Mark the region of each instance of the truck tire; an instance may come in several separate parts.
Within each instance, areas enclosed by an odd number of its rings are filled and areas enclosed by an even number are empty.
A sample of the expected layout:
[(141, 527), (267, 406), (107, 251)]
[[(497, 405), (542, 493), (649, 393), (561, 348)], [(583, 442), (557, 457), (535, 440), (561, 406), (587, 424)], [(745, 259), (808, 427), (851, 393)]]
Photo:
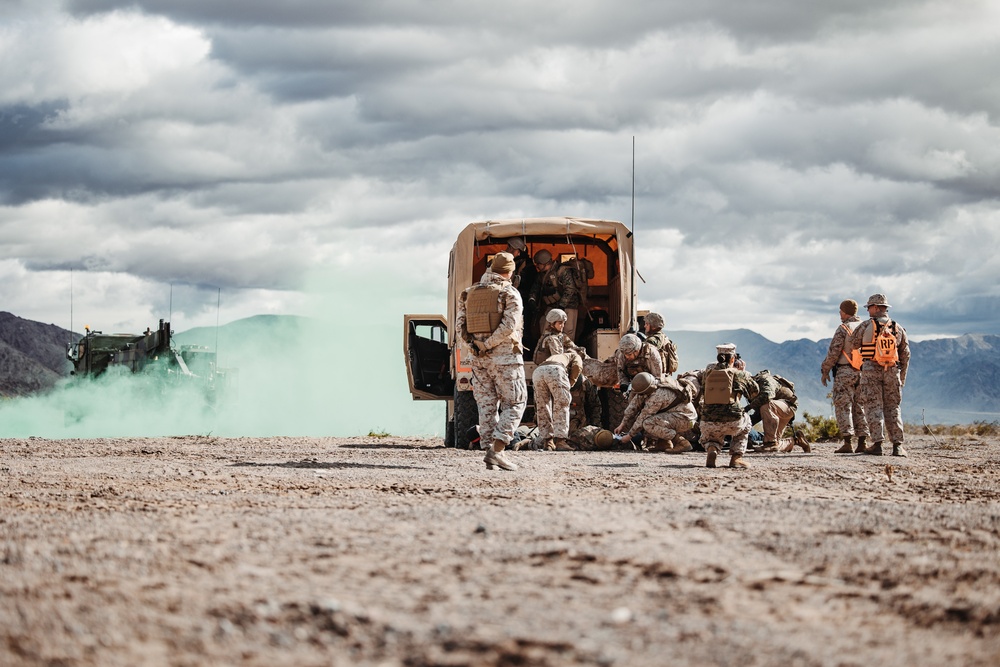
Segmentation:
[(469, 449), (468, 430), (479, 423), (478, 408), (473, 393), (469, 391), (456, 391), (454, 399), (454, 413), (453, 428), (455, 448)]
[(627, 400), (618, 389), (610, 388), (600, 390), (605, 402), (604, 408), (604, 416), (606, 421), (605, 428), (613, 431), (621, 422), (628, 404)]

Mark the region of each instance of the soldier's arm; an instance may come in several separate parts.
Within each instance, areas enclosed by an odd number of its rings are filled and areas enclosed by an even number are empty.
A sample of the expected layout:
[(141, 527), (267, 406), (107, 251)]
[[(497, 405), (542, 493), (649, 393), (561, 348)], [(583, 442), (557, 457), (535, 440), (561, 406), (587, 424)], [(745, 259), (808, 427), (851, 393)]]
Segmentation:
[(825, 377), (830, 372), (838, 362), (846, 339), (846, 333), (843, 326), (838, 326), (837, 330), (834, 335), (829, 347), (828, 353), (821, 366), (821, 371)]
[(658, 349), (651, 345), (645, 345), (646, 351), (647, 366), (650, 370), (649, 371), (654, 377), (658, 379), (664, 375), (665, 371), (660, 353)]
[(514, 333), (517, 329), (518, 320), (523, 310), (520, 294), (512, 286), (503, 292), (504, 310), (501, 321), (496, 329), (484, 342), (485, 349), (490, 349), (506, 341), (514, 340)]
[(905, 330), (899, 326), (899, 339), (897, 342), (897, 353), (899, 358), (900, 374), (900, 379), (901, 385), (905, 385), (905, 381), (908, 369), (908, 365), (910, 358), (910, 353), (907, 336)]

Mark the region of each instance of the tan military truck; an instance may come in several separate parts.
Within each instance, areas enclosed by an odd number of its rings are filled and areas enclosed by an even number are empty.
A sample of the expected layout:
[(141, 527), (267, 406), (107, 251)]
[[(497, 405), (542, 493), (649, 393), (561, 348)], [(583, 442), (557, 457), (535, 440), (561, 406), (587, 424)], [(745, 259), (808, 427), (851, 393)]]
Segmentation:
[[(528, 265), (537, 250), (548, 250), (557, 262), (587, 269), (579, 271), (586, 297), (585, 307), (580, 309), (577, 342), (586, 347), (589, 357), (604, 361), (613, 355), (621, 336), (637, 327), (632, 234), (622, 222), (566, 217), (550, 217), (472, 222), (460, 232), (449, 256), (447, 315), (417, 314), (404, 315), (404, 349), (410, 390), (414, 400), (441, 400), (447, 402), (445, 440), (447, 446), (468, 447), (468, 430), (478, 423), (478, 411), (472, 392), (472, 373), (466, 361), (472, 354), (448, 324), (455, 321), (458, 297), (466, 288), (478, 282), (496, 253), (504, 251), (513, 239), (519, 239), (525, 248)], [(529, 387), (529, 404), (522, 423), (533, 424), (534, 414), (530, 382), (534, 366), (531, 347), (538, 333), (532, 321), (542, 314), (543, 307), (537, 307), (533, 313), (526, 301), (530, 285), (520, 285), (529, 315), (525, 323), (525, 372)]]

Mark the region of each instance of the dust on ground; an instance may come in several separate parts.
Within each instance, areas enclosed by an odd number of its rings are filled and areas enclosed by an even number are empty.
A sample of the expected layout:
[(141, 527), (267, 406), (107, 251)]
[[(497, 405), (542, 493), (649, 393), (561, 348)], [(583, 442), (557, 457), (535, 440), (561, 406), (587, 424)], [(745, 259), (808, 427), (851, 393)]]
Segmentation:
[(516, 452), (519, 472), (487, 471), (478, 453), (444, 448), (436, 438), (229, 438), (195, 437), (69, 440), (0, 440), (0, 664), (65, 666), (168, 665), (650, 665), (1000, 665), (1000, 439), (925, 435), (908, 440), (909, 459), (832, 454), (839, 443), (818, 444), (811, 454), (749, 454), (750, 470), (704, 468), (704, 454)]

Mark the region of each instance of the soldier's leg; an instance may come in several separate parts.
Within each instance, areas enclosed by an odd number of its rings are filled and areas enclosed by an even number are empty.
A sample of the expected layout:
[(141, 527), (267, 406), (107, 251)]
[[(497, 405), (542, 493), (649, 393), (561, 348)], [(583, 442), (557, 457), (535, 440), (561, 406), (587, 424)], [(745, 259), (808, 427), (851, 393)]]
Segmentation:
[(574, 308), (566, 308), (564, 312), (567, 314), (567, 320), (562, 332), (571, 340), (576, 342), (578, 325), (578, 309)]
[(499, 400), (491, 374), (480, 368), (473, 368), (472, 372), (473, 376), (472, 390), (476, 401), (480, 420), (479, 425), (481, 448), (486, 449), (491, 445), (498, 420), (498, 404)]
[(902, 389), (900, 385), (900, 373), (898, 368), (892, 367), (883, 372), (883, 405), (885, 425), (889, 438), (894, 445), (901, 445), (904, 439), (903, 424), (901, 414), (901, 405)]
[(548, 369), (555, 368), (552, 366), (540, 366), (535, 369), (532, 376), (534, 392), (534, 396), (536, 423), (538, 427), (538, 444), (542, 447), (553, 434), (553, 427), (552, 398), (549, 386), (549, 380)]
[(564, 440), (568, 437), (569, 429), (569, 411), (572, 398), (568, 376), (566, 370), (560, 366), (553, 366), (558, 372), (551, 383), (550, 390), (552, 401), (552, 434), (555, 438)]
[(847, 366), (839, 366), (833, 385), (832, 397), (839, 434), (843, 437), (855, 436), (855, 425), (852, 408), (854, 401), (855, 387), (857, 383), (857, 377), (846, 371)]
[(872, 362), (866, 361), (861, 373), (859, 390), (866, 417), (873, 443), (881, 443), (885, 437), (883, 425), (882, 388), (882, 371), (880, 367)]
[(526, 406), (527, 396), (527, 391), (523, 364), (498, 367), (496, 382), (496, 389), (499, 399), (499, 412), (496, 426), (494, 432), (494, 442), (501, 440), (505, 443), (510, 443), (514, 433), (521, 420)]
[(848, 375), (853, 377), (853, 383), (850, 385), (851, 389), (851, 408), (855, 430), (855, 434), (858, 436), (859, 440), (866, 439), (870, 436), (870, 430), (867, 422), (866, 415), (860, 390), (860, 385), (861, 373), (849, 367)]

